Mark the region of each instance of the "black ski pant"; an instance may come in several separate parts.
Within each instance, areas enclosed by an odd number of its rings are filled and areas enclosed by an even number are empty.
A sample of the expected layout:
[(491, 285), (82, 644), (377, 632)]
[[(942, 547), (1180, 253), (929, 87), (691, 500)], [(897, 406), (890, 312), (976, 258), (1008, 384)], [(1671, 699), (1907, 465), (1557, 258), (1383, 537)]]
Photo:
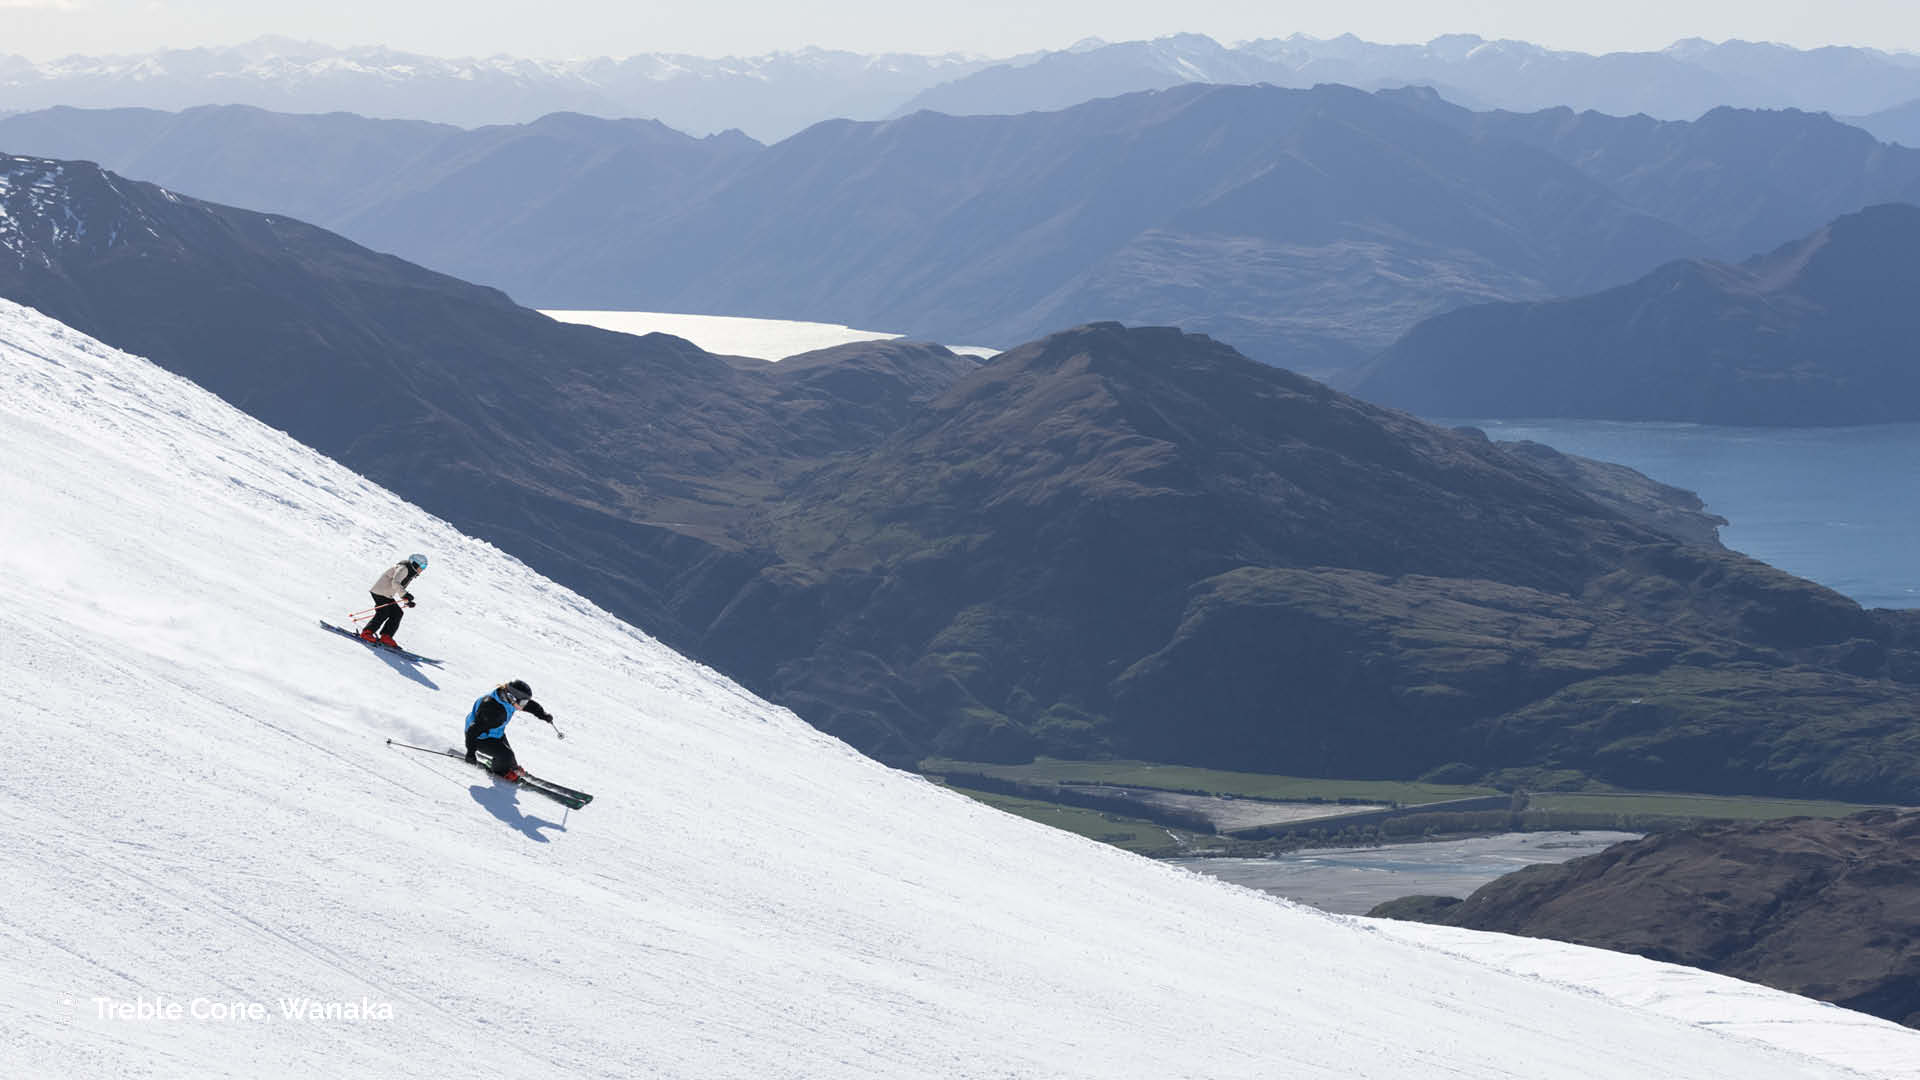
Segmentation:
[(375, 602), (377, 609), (371, 621), (363, 629), (377, 636), (382, 634), (391, 635), (397, 631), (403, 616), (403, 605), (395, 598), (370, 594)]
[(466, 738), (466, 746), (469, 752), (476, 751), (487, 754), (490, 762), (490, 771), (498, 775), (508, 775), (518, 766), (514, 752), (504, 737), (492, 738), (475, 738), (470, 728)]

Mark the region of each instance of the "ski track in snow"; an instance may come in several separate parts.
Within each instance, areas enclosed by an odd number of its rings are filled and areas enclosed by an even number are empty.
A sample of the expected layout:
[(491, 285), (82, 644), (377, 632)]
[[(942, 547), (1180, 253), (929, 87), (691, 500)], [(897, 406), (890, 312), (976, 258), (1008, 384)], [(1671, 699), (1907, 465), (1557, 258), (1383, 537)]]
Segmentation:
[[(1705, 973), (1566, 946), (1326, 915), (1024, 822), (867, 759), (474, 540), (178, 379), (20, 307), (0, 301), (0, 665), (15, 705), (0, 800), (0, 1056), (10, 1077), (420, 1076), (742, 1078), (1486, 1078), (1920, 1077), (1920, 1032)], [(473, 698), (509, 677), (527, 678), (568, 739), (523, 716), (509, 732), (529, 769), (597, 796), (579, 813), (384, 739), (453, 746)], [(413, 549), (433, 557), (398, 637), (446, 666), (418, 669), (317, 627), (366, 605), (366, 584)], [(265, 1002), (264, 1020), (101, 1018), (94, 999)], [(278, 1000), (361, 1001), (390, 1006), (391, 1019), (284, 1020)]]

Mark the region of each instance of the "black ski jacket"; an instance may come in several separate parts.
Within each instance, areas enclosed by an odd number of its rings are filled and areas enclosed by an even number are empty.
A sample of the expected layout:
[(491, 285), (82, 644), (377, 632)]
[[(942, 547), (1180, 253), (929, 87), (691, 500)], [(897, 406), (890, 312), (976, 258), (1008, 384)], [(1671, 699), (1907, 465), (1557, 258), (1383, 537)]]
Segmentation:
[[(504, 739), (504, 726), (513, 716), (495, 697), (491, 692), (476, 703), (472, 713), (472, 721), (467, 725), (466, 734), (469, 742), (496, 732), (495, 737)], [(553, 717), (536, 701), (530, 699), (519, 709), (550, 723)]]

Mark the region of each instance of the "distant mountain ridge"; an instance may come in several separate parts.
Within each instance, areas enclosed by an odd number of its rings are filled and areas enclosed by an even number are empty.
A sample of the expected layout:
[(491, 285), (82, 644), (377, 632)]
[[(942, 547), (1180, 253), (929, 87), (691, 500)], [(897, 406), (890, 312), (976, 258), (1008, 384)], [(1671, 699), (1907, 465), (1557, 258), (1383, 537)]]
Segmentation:
[(1835, 218), (1884, 201), (1920, 202), (1920, 150), (1882, 144), (1868, 134), (1825, 115), (1792, 109), (1766, 111), (1719, 107), (1692, 121), (1658, 121), (1645, 116), (1617, 117), (1556, 107), (1532, 113), (1471, 112), (1428, 92), (1411, 90), (1390, 94), (1396, 100), (1481, 137), (1516, 141), (1535, 147), (1572, 166), (1644, 212), (1685, 227), (1705, 244), (1692, 254), (1726, 260), (1747, 258), (1819, 229)]
[(1669, 420), (1742, 425), (1858, 424), (1920, 420), (1920, 308), (1920, 206), (1888, 203), (1846, 216), (1793, 243), (1737, 265), (1694, 259), (1668, 264), (1631, 284), (1584, 297), (1540, 303), (1475, 306), (1423, 321), (1353, 380), (1352, 389), (1367, 398), (1433, 416), (1538, 417)]
[(1746, 258), (1873, 203), (1920, 199), (1920, 151), (1886, 145), (1820, 114), (1720, 109), (1690, 123), (1554, 110), (1534, 114), (1472, 113), (1428, 91), (1184, 86), (1018, 117), (949, 117), (929, 112), (885, 123), (827, 123), (767, 148), (737, 134), (695, 140), (654, 123), (560, 114), (529, 124), (478, 129), (217, 107), (182, 112), (54, 110), (0, 118), (0, 147), (63, 159), (86, 158), (208, 199), (293, 215), (541, 307), (692, 311), (827, 320), (939, 340), (1003, 347), (1091, 319), (1174, 324), (1227, 339), (1256, 358), (1325, 377), (1373, 356), (1426, 316), (1477, 303), (1574, 295), (1627, 281), (1676, 257)]
[(1234, 341), (1260, 359), (1316, 373), (1374, 352), (1420, 316), (1491, 295), (1553, 296), (1588, 282), (1614, 281), (1700, 244), (1684, 228), (1646, 215), (1551, 155), (1513, 142), (1484, 142), (1383, 97), (1332, 85), (1308, 91), (1195, 85), (1092, 102), (1063, 111), (1011, 117), (952, 117), (926, 112), (883, 124), (821, 124), (748, 160), (730, 180), (631, 242), (580, 255), (545, 287), (593, 306), (648, 306), (658, 310), (733, 311), (897, 329), (933, 339), (1005, 345), (1092, 319), (1174, 324)]
[(1300, 35), (1224, 46), (1201, 34), (1183, 34), (1153, 40), (1106, 44), (999, 63), (923, 91), (894, 114), (900, 116), (922, 108), (957, 114), (996, 114), (1060, 108), (1089, 98), (1196, 82), (1261, 83), (1300, 88), (1334, 82), (1370, 90), (1416, 85), (1436, 88), (1451, 99), (1475, 108), (1531, 111), (1561, 106), (1625, 116), (1643, 113), (1661, 119), (1688, 121), (1716, 107), (1793, 108), (1849, 114), (1869, 113), (1920, 98), (1920, 55), (1847, 46), (1802, 50), (1770, 43), (1687, 39), (1659, 51), (1594, 55), (1466, 34), (1443, 35), (1421, 45), (1388, 45), (1366, 42), (1350, 34), (1326, 40)]
[(468, 126), (527, 122), (554, 111), (658, 119), (676, 128), (702, 134), (740, 128), (761, 139), (783, 137), (816, 122), (841, 115), (875, 120), (921, 89), (975, 70), (988, 61), (956, 55), (862, 54), (813, 48), (748, 57), (707, 58), (667, 53), (555, 61), (513, 57), (441, 58), (376, 47), (341, 48), (277, 37), (263, 37), (236, 47), (171, 50), (123, 56), (72, 56), (45, 63), (0, 54), (0, 109), (19, 111), (61, 106), (179, 110), (204, 105), (238, 104), (295, 113), (352, 112), (374, 117), (433, 121)]
[(671, 213), (762, 146), (737, 132), (697, 140), (651, 120), (609, 120), (569, 113), (552, 114), (530, 123), (469, 129), (417, 121), (368, 119), (348, 114), (302, 115), (269, 112), (246, 106), (208, 106), (182, 111), (53, 109), (0, 119), (0, 147), (34, 147), (40, 156), (91, 161), (207, 200), (292, 217), (366, 239), (372, 245), (442, 266), (458, 266), (469, 280), (507, 283), (521, 292), (561, 250), (587, 235), (616, 235)]
[(0, 54), (0, 113), (64, 106), (182, 109), (211, 104), (240, 104), (287, 112), (335, 112), (473, 125), (526, 122), (557, 110), (611, 117), (650, 117), (697, 135), (737, 128), (762, 141), (778, 140), (828, 118), (875, 120), (928, 108), (957, 115), (1008, 114), (1065, 108), (1091, 99), (1194, 82), (1308, 87), (1337, 82), (1370, 90), (1423, 84), (1471, 107), (1530, 111), (1558, 106), (1689, 120), (1717, 106), (1795, 108), (1861, 117), (1920, 99), (1920, 56), (1858, 47), (1793, 48), (1765, 42), (1684, 40), (1658, 51), (1593, 55), (1467, 34), (1444, 35), (1418, 45), (1379, 45), (1348, 35), (1322, 40), (1302, 35), (1225, 45), (1191, 32), (1141, 42), (1083, 42), (1070, 48), (995, 59), (957, 55), (865, 54), (810, 48), (751, 57), (704, 58), (668, 52), (554, 61), (516, 57), (442, 58), (373, 47), (343, 48), (268, 36), (233, 47), (172, 50), (121, 56), (72, 56), (44, 63)]

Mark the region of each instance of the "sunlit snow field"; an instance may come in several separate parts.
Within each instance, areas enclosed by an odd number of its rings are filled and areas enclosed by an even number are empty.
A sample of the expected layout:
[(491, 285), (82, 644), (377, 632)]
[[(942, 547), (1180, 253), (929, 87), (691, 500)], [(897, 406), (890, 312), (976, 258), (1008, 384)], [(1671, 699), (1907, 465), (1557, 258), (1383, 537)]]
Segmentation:
[[(547, 310), (542, 313), (559, 321), (591, 325), (603, 329), (639, 335), (658, 332), (681, 337), (712, 353), (775, 361), (810, 351), (862, 341), (899, 339), (901, 334), (856, 329), (836, 324), (724, 316), (626, 311)], [(979, 346), (949, 346), (954, 352), (978, 356), (990, 356), (1000, 350)]]
[[(11, 706), (0, 798), (0, 1070), (10, 1077), (915, 1078), (1324, 1078), (1526, 1080), (1920, 1077), (1920, 1032), (1731, 979), (1572, 946), (1322, 914), (1017, 819), (870, 760), (529, 570), (185, 382), (11, 303), (0, 301), (0, 656)], [(386, 747), (388, 737), (451, 746), (475, 696), (509, 677), (527, 678), (568, 739), (523, 716), (509, 731), (527, 767), (598, 797), (575, 814), (449, 760)], [(446, 666), (420, 667), (320, 630), (315, 620), (360, 608), (379, 570), (414, 549), (432, 556), (399, 639)], [(333, 1004), (332, 1019), (287, 1019), (286, 1002)], [(259, 1004), (261, 1019), (193, 1013)]]

